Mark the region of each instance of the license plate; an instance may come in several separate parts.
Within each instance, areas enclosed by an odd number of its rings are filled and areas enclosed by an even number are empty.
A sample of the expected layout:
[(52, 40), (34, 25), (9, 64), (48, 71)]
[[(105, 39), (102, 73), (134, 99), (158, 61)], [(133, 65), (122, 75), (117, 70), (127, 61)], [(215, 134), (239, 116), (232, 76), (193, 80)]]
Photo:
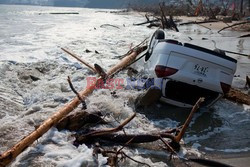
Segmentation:
[(194, 67), (194, 73), (200, 75), (205, 76), (206, 78), (209, 68), (210, 67), (203, 66), (199, 64), (195, 64)]

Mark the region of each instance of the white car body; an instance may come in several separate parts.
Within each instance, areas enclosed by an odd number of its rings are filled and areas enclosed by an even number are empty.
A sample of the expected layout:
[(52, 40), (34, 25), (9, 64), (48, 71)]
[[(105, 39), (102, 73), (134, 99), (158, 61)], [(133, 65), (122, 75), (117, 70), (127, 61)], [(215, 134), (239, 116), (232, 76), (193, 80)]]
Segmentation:
[(210, 105), (220, 98), (223, 94), (228, 92), (231, 86), (238, 62), (232, 58), (220, 53), (187, 43), (183, 43), (173, 40), (165, 39), (165, 32), (161, 30), (157, 30), (152, 37), (149, 46), (148, 52), (144, 60), (144, 69), (148, 75), (149, 78), (160, 78), (161, 82), (162, 96), (161, 101), (181, 107), (192, 107), (199, 97), (204, 96), (207, 101), (206, 105)]

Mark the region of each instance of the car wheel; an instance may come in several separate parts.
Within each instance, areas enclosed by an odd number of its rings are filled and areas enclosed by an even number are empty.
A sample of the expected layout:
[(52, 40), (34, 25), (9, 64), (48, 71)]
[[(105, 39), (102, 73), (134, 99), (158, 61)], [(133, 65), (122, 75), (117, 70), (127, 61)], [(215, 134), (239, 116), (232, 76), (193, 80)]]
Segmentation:
[(151, 38), (149, 45), (148, 49), (149, 47), (147, 54), (146, 52), (145, 61), (147, 61), (149, 59), (153, 51), (153, 49), (157, 41), (161, 39), (165, 39), (165, 34), (163, 30), (156, 30)]

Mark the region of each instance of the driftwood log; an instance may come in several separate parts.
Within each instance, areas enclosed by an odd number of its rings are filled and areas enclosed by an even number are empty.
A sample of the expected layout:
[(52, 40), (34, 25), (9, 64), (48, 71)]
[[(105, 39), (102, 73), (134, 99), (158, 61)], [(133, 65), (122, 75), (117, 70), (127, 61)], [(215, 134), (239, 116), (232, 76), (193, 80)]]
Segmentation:
[(250, 105), (250, 95), (243, 93), (241, 91), (234, 88), (231, 88), (229, 92), (226, 94), (225, 94), (224, 98), (228, 99), (229, 100), (237, 103)]
[(250, 37), (250, 34), (244, 34), (246, 35), (242, 35), (237, 38), (241, 38)]
[(132, 120), (135, 116), (135, 114), (128, 118), (116, 128), (107, 129), (95, 130), (86, 134), (77, 134), (75, 135), (76, 139), (74, 143), (77, 145), (85, 143), (93, 143), (101, 140), (110, 141), (113, 143), (121, 143), (126, 144), (129, 140), (129, 143), (146, 143), (155, 141), (159, 140), (163, 140), (163, 138), (167, 138), (171, 140), (170, 143), (166, 143), (170, 146), (169, 147), (175, 149), (173, 150), (179, 151), (180, 147), (179, 143), (183, 136), (184, 136), (185, 132), (191, 121), (195, 112), (197, 111), (200, 105), (204, 100), (204, 98), (200, 98), (193, 107), (184, 125), (183, 125), (181, 129), (178, 128), (166, 131), (160, 132), (153, 132), (145, 134), (127, 134), (115, 133), (122, 130), (124, 126)]
[(218, 33), (219, 33), (224, 30), (230, 28), (240, 25), (246, 24), (250, 23), (250, 21), (246, 21), (244, 22), (236, 23), (232, 25), (225, 27), (219, 30)]
[[(52, 127), (58, 123), (61, 119), (75, 109), (80, 103), (79, 97), (75, 97), (73, 100), (68, 103), (57, 112), (49, 118), (42, 123), (38, 128), (25, 137), (10, 149), (0, 155), (0, 166), (2, 167), (7, 165), (13, 160), (28, 147), (36, 140), (42, 136), (45, 133)], [(122, 59), (119, 63), (109, 70), (107, 74), (108, 76), (112, 74), (125, 66), (135, 59), (137, 55), (137, 52), (132, 52), (131, 54)], [(103, 78), (99, 78), (95, 83), (79, 93), (83, 100), (93, 92), (95, 88), (95, 84), (99, 82)]]
[(221, 22), (217, 20), (206, 20), (204, 21), (194, 21), (182, 23), (179, 24), (179, 26), (187, 25), (194, 24), (201, 24), (208, 23)]
[(72, 114), (70, 114), (61, 119), (56, 126), (56, 127), (59, 131), (61, 130), (78, 131), (83, 127), (90, 124), (106, 124), (106, 123), (103, 119), (102, 120), (101, 113), (90, 113), (80, 110), (82, 111), (76, 112), (75, 112)]
[[(107, 134), (103, 134), (98, 136), (92, 137), (93, 136), (88, 137), (88, 141), (89, 141), (93, 142), (97, 140), (102, 140), (111, 141), (115, 143), (126, 143), (131, 140), (130, 144), (131, 143), (146, 143), (156, 141), (160, 139), (161, 138), (168, 138), (172, 140), (176, 139), (175, 138), (171, 133), (164, 133), (158, 132), (160, 133), (155, 133), (151, 132), (153, 133), (141, 134), (117, 134), (113, 133)], [(80, 144), (85, 143), (86, 143), (87, 140), (83, 141), (82, 138), (82, 136), (77, 136), (76, 138), (76, 142)]]
[(99, 130), (94, 131), (80, 136), (77, 138), (76, 142), (80, 143), (84, 143), (90, 141), (88, 140), (93, 140), (93, 138), (97, 138), (98, 137), (107, 135), (113, 133), (117, 132), (123, 129), (123, 127), (129, 123), (136, 115), (135, 112), (132, 116), (123, 121), (120, 125), (115, 128), (114, 128)]
[(144, 22), (140, 23), (135, 23), (132, 25), (138, 26), (150, 23), (154, 23), (160, 21), (160, 19), (154, 19), (152, 20), (148, 20)]

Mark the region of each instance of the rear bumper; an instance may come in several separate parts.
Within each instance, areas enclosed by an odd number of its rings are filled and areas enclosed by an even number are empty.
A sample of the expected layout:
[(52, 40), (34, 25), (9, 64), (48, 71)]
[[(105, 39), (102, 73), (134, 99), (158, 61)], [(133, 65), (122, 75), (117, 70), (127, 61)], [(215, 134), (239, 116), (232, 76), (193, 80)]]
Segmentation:
[[(160, 100), (161, 102), (169, 104), (175, 106), (185, 108), (191, 108), (194, 106), (186, 103), (183, 103), (179, 101), (177, 101), (167, 98), (163, 96), (160, 98)], [(221, 93), (218, 97), (211, 101), (207, 102), (206, 103), (206, 100), (204, 104), (201, 105), (205, 107), (209, 107), (211, 106), (222, 97)]]
[(224, 95), (221, 93), (217, 92), (207, 89), (181, 82), (170, 80), (165, 78), (162, 82), (162, 96), (160, 100), (163, 102), (180, 107), (191, 108), (201, 96), (202, 97), (206, 98), (202, 105), (208, 107), (215, 103), (218, 99), (219, 99)]
[[(160, 100), (161, 101), (175, 106), (187, 108), (191, 108), (196, 103), (199, 98), (203, 97), (206, 99), (205, 100), (202, 105), (205, 106), (210, 106), (214, 103), (221, 97), (222, 97), (222, 93), (216, 92), (215, 91), (203, 88), (197, 86), (182, 82), (168, 79), (156, 78), (152, 78), (148, 79), (143, 81), (145, 82), (139, 82), (142, 84), (137, 84), (137, 86), (141, 85), (139, 89), (152, 89), (152, 88), (156, 89), (160, 89), (162, 93)], [(133, 87), (136, 88), (138, 87)]]

